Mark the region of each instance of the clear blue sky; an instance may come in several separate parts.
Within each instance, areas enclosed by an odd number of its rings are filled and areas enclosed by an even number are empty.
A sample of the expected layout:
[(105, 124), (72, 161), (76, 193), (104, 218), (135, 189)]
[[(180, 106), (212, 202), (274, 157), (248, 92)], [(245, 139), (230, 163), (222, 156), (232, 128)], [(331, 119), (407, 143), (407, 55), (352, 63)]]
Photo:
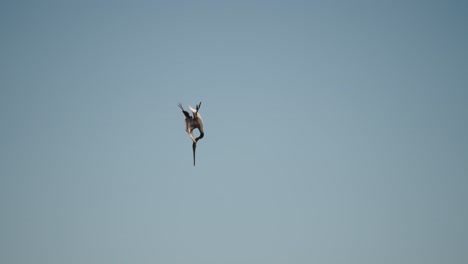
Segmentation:
[[(462, 1), (403, 1), (118, 1), (1, 1), (0, 11), (0, 262), (45, 264), (178, 263), (334, 263), (426, 263), (468, 263), (468, 5)], [(201, 112), (205, 121), (205, 138), (198, 143), (196, 168), (192, 166), (191, 142), (184, 130), (184, 118), (176, 104), (193, 105), (202, 100)]]

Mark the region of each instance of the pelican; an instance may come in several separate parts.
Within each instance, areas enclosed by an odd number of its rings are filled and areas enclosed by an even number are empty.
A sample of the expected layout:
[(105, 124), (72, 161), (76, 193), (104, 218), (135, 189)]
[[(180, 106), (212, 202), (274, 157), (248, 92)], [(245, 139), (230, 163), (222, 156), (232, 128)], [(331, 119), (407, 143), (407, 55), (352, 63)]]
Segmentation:
[[(189, 105), (189, 109), (192, 111), (193, 117), (186, 111), (185, 111), (180, 103), (178, 105), (179, 107), (182, 111), (185, 116), (185, 123), (186, 131), (192, 140), (193, 142), (192, 146), (193, 152), (193, 164), (195, 167), (195, 157), (196, 145), (198, 141), (204, 137), (203, 122), (202, 118), (198, 111), (200, 109), (201, 103), (201, 101), (196, 107), (195, 109), (190, 106)], [(196, 138), (194, 137), (193, 132), (194, 129), (198, 129), (200, 133), (200, 135)]]

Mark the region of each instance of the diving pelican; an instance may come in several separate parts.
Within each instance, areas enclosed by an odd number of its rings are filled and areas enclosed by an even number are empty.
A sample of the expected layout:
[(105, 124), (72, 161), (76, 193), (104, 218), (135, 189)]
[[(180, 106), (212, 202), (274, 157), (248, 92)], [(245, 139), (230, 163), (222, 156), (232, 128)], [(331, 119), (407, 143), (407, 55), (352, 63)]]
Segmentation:
[[(193, 163), (195, 167), (195, 157), (196, 145), (198, 141), (204, 137), (203, 122), (202, 118), (198, 111), (200, 109), (201, 103), (201, 101), (196, 107), (194, 110), (190, 105), (189, 107), (192, 112), (193, 116), (193, 117), (186, 111), (185, 111), (180, 103), (178, 105), (179, 107), (182, 111), (185, 116), (185, 121), (186, 131), (189, 135), (193, 142), (192, 146), (193, 152)], [(198, 129), (200, 133), (200, 135), (196, 138), (194, 137), (193, 132), (194, 129)]]

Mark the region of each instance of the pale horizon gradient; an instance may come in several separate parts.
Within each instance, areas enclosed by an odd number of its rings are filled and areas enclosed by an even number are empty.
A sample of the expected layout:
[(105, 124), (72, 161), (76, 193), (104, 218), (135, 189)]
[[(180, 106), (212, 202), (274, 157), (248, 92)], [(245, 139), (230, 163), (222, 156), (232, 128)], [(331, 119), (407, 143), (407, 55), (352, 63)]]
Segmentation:
[[(1, 1), (0, 10), (0, 263), (70, 264), (153, 263), (224, 263), (278, 263), (365, 264), (388, 263), (411, 264), (468, 263), (468, 4), (460, 1), (77, 1)], [(184, 130), (184, 117), (177, 105), (192, 106), (200, 102), (206, 136), (197, 143), (197, 166), (193, 168), (191, 140)]]

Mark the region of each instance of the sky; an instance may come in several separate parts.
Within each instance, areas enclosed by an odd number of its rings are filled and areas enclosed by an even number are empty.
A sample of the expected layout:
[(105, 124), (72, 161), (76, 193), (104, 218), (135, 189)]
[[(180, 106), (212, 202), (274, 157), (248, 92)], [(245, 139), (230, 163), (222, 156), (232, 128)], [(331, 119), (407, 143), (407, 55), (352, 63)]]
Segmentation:
[[(198, 1), (0, 1), (0, 263), (88, 263), (272, 263), (364, 263), (468, 263), (468, 48), (468, 4), (462, 1)], [(198, 143), (196, 168), (192, 163), (191, 141), (185, 131), (184, 117), (177, 105), (194, 106), (200, 101), (206, 136)]]

